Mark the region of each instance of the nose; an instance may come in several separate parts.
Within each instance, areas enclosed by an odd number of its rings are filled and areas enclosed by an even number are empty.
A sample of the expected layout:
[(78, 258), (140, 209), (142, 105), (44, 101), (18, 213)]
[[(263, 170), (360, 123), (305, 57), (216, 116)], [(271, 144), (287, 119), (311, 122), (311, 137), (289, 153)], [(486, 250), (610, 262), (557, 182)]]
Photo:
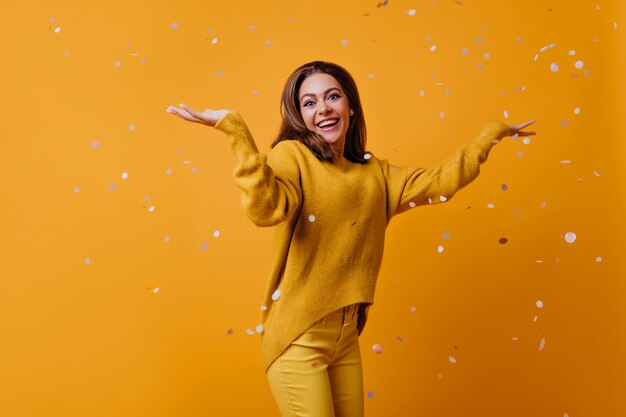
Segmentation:
[(319, 111), (321, 113), (326, 113), (332, 109), (326, 101), (324, 101), (320, 104)]

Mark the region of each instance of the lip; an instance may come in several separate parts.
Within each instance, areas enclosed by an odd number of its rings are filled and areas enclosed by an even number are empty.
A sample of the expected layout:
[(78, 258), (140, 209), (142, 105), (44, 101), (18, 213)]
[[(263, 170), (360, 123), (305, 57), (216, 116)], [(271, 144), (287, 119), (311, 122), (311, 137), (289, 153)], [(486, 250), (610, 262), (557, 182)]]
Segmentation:
[[(338, 118), (326, 118), (328, 119), (324, 119), (317, 123), (316, 122), (316, 127), (321, 130), (325, 132), (327, 131), (331, 131), (338, 127), (341, 120)], [(319, 124), (322, 123), (328, 120), (336, 120), (337, 122), (336, 124), (330, 127), (320, 127)]]

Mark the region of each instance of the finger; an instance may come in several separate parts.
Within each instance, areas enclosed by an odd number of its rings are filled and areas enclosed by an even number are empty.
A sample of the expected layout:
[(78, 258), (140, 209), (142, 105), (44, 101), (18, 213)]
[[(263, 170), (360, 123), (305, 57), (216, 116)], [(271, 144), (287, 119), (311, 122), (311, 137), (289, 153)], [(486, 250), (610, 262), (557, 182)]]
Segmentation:
[(518, 134), (520, 136), (525, 136), (536, 135), (536, 132), (532, 131), (527, 132), (519, 131)]
[(521, 129), (522, 129), (534, 123), (535, 123), (536, 120), (533, 120), (529, 121), (522, 123), (518, 126), (520, 130)]
[(171, 106), (166, 109), (166, 111), (184, 119), (188, 121), (201, 123), (201, 121), (196, 118), (188, 113), (187, 111), (179, 109), (174, 106)]

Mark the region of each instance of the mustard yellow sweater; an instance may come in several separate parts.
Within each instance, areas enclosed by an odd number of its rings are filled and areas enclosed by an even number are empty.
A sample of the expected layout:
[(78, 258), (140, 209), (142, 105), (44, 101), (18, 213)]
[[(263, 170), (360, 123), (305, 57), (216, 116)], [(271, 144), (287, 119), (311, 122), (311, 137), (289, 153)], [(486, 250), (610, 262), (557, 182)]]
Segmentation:
[(262, 360), (266, 371), (274, 360), (302, 333), (316, 321), (333, 311), (354, 303), (361, 303), (358, 331), (360, 335), (365, 325), (368, 309), (374, 302), (375, 285), (383, 256), (385, 230), (392, 217), (420, 205), (441, 203), (448, 200), (459, 190), (478, 176), (480, 164), (486, 161), (492, 145), (511, 133), (507, 124), (497, 120), (489, 121), (473, 142), (460, 147), (454, 156), (431, 169), (395, 166), (369, 152), (370, 157), (365, 165), (346, 161), (332, 163), (318, 160), (308, 148), (297, 140), (286, 140), (279, 143), (267, 154), (260, 153), (242, 117), (236, 112), (231, 112), (218, 121), (215, 128), (227, 134), (237, 163), (233, 172), (236, 184), (242, 191), (241, 203), (247, 216), (257, 226), (273, 226), (272, 246), (273, 260), (261, 314)]

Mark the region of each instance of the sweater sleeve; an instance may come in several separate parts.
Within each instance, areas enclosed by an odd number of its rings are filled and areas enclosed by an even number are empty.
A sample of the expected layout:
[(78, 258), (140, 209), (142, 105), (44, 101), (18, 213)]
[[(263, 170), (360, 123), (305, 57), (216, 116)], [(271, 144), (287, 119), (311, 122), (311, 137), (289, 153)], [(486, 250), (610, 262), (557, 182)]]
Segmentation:
[(460, 147), (452, 157), (448, 158), (433, 168), (403, 167), (396, 167), (389, 164), (387, 160), (381, 160), (381, 167), (387, 183), (388, 201), (388, 220), (393, 216), (420, 205), (442, 203), (453, 197), (456, 192), (471, 182), (479, 175), (480, 165), (486, 161), (493, 145), (503, 138), (510, 135), (510, 129), (508, 125), (496, 119), (491, 119), (483, 128), (473, 141)]
[(233, 174), (235, 182), (242, 191), (241, 202), (245, 213), (254, 224), (261, 227), (272, 226), (292, 218), (301, 201), (302, 195), (300, 184), (300, 173), (297, 160), (289, 141), (280, 142), (266, 155), (259, 152), (246, 124), (238, 112), (229, 112), (216, 123), (215, 128), (227, 134), (229, 138), (231, 149), (237, 161)]

